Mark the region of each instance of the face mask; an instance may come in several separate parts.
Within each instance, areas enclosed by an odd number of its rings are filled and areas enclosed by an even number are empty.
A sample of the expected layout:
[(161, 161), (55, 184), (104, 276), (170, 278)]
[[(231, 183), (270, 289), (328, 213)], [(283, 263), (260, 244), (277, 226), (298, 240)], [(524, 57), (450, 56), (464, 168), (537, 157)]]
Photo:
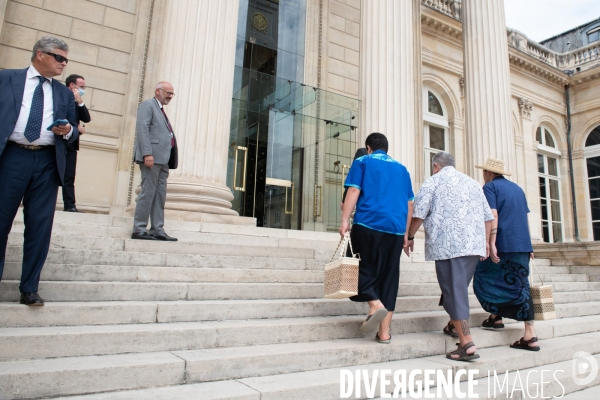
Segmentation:
[(78, 88), (79, 95), (82, 96), (85, 94), (85, 89)]

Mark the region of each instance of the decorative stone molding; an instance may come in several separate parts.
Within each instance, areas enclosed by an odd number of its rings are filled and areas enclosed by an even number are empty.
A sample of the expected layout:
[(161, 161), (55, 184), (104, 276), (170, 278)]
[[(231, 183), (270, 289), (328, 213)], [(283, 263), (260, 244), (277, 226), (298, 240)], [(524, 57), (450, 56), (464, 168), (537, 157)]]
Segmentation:
[[(427, 15), (421, 15), (421, 22), (423, 27), (432, 29), (440, 33), (445, 34), (450, 37), (457, 39), (460, 39), (462, 35), (462, 26), (460, 22), (451, 20), (447, 21), (443, 21), (442, 18), (438, 18), (434, 15), (429, 16)], [(456, 22), (452, 25), (451, 22)]]
[(519, 51), (519, 50), (509, 46), (509, 62), (514, 65), (525, 70), (532, 75), (536, 75), (543, 79), (559, 85), (563, 86), (569, 83), (569, 76), (561, 71), (554, 68), (537, 59), (533, 59), (525, 53)]
[(465, 79), (464, 77), (460, 77), (459, 80), (459, 84), (460, 88), (461, 98), (464, 98), (465, 94)]
[(421, 0), (422, 4), (439, 12), (457, 20), (461, 19), (461, 0)]
[(520, 136), (515, 135), (515, 144), (522, 147), (523, 145), (524, 147), (524, 138)]
[(519, 108), (521, 117), (529, 119), (531, 119), (531, 114), (533, 106), (533, 105), (532, 101), (526, 98), (522, 97), (520, 97), (518, 101)]
[(572, 153), (573, 160), (574, 159), (584, 159), (584, 150), (574, 150)]

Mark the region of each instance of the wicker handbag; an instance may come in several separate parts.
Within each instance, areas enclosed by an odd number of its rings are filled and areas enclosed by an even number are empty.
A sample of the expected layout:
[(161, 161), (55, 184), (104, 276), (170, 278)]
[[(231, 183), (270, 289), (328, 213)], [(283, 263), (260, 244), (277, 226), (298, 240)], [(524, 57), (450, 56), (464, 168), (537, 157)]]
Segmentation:
[[(358, 294), (358, 280), (360, 255), (353, 253), (352, 245), (350, 239), (350, 235), (348, 231), (338, 245), (334, 253), (329, 261), (325, 266), (325, 276), (324, 289), (326, 298), (335, 299), (347, 298)], [(349, 244), (352, 257), (346, 257), (346, 252)], [(332, 261), (340, 248), (339, 257), (336, 261)]]
[(530, 276), (531, 282), (530, 287), (530, 291), (533, 302), (534, 310), (534, 320), (548, 320), (555, 319), (556, 317), (555, 305), (553, 297), (552, 285), (545, 285), (537, 268), (533, 259), (530, 262), (530, 266), (533, 266), (540, 280), (541, 284), (540, 286), (534, 286), (533, 281), (531, 267), (530, 270)]

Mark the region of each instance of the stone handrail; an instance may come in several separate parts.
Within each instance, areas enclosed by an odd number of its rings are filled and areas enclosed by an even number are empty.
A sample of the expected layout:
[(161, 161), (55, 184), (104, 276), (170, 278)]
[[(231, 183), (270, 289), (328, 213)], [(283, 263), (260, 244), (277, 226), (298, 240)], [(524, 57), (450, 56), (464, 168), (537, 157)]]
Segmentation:
[(508, 28), (507, 31), (509, 46), (513, 47), (543, 62), (563, 71), (572, 70), (577, 73), (584, 65), (596, 60), (600, 60), (600, 42), (595, 42), (581, 48), (565, 53), (557, 53), (530, 39), (524, 34), (516, 30)]
[(421, 0), (421, 3), (444, 14), (461, 21), (461, 0)]

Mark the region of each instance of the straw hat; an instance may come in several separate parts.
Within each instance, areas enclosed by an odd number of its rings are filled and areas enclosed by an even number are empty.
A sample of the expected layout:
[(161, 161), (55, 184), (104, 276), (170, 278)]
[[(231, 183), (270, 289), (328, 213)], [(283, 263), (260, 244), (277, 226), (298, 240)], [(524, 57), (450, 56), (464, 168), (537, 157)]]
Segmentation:
[(512, 174), (504, 170), (504, 161), (490, 157), (489, 156), (484, 165), (478, 166), (474, 166), (477, 168), (493, 172), (498, 174), (511, 176), (510, 175)]

